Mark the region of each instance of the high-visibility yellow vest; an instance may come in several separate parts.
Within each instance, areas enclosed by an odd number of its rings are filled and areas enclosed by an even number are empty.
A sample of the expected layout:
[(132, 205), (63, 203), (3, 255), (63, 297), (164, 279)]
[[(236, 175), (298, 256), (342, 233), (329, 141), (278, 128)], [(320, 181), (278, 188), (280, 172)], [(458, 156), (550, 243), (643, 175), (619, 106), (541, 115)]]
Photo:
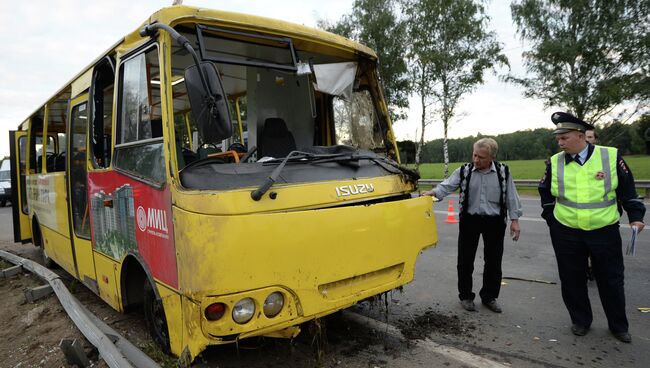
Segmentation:
[(595, 146), (594, 151), (587, 161), (581, 166), (576, 163), (565, 165), (565, 153), (561, 152), (551, 157), (552, 171), (551, 192), (556, 198), (556, 203), (554, 209), (554, 216), (561, 223), (568, 227), (585, 230), (592, 230), (616, 223), (620, 217), (617, 207), (615, 191), (618, 185), (618, 181), (616, 167), (617, 149), (603, 146)]

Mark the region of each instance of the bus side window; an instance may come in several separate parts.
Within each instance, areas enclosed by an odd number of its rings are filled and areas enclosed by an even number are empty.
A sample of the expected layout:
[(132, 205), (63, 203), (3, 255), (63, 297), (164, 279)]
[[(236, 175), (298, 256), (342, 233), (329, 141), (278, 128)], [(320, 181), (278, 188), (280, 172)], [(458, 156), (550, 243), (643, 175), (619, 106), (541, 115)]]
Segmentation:
[(118, 107), (117, 112), (116, 141), (113, 167), (119, 169), (156, 185), (160, 185), (165, 182), (166, 176), (163, 146), (163, 133), (160, 85), (160, 74), (157, 47), (152, 47), (144, 52), (129, 58), (119, 65)]
[(42, 137), (43, 131), (43, 119), (44, 109), (40, 109), (38, 113), (31, 118), (29, 150), (29, 173), (42, 173), (42, 165), (44, 152), (43, 151)]
[(66, 130), (68, 102), (70, 97), (70, 90), (66, 88), (55, 100), (48, 104), (49, 114), (48, 112), (47, 131), (48, 138), (46, 141), (46, 150), (47, 154), (46, 163), (46, 172), (58, 172), (65, 171), (66, 159), (66, 145)]
[(92, 95), (91, 99), (92, 107), (92, 129), (90, 146), (92, 151), (93, 165), (98, 168), (105, 168), (110, 166), (111, 158), (112, 130), (113, 90), (115, 73), (113, 59), (107, 56), (95, 67), (91, 89)]

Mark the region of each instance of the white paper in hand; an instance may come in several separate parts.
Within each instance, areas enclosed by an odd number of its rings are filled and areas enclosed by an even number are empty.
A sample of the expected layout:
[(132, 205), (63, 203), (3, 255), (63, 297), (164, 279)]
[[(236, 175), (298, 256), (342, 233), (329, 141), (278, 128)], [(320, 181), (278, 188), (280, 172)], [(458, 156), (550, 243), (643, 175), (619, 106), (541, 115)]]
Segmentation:
[(636, 246), (636, 240), (638, 233), (638, 227), (632, 225), (631, 230), (632, 232), (630, 242), (628, 245), (626, 252), (626, 255), (630, 255), (635, 256)]

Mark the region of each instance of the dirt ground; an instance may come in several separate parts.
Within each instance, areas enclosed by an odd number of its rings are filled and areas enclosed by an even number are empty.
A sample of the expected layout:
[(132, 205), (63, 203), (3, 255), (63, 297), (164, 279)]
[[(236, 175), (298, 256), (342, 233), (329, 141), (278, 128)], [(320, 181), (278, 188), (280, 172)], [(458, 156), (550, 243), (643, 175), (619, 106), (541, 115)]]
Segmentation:
[[(85, 350), (97, 361), (97, 355), (83, 337), (65, 313), (55, 296), (51, 296), (33, 303), (29, 303), (25, 300), (24, 291), (28, 288), (43, 285), (42, 280), (32, 274), (24, 273), (5, 279), (0, 280), (0, 308), (3, 312), (0, 315), (0, 367), (63, 367), (67, 365), (65, 357), (59, 348), (59, 344), (62, 339), (77, 339), (84, 342)], [(103, 364), (94, 364), (98, 367), (106, 366)]]
[[(40, 277), (25, 271), (8, 279), (0, 278), (0, 341), (0, 368), (33, 367), (70, 367), (59, 346), (62, 339), (77, 339), (81, 341), (93, 367), (108, 367), (98, 356), (96, 349), (85, 338), (70, 319), (54, 294), (33, 303), (26, 302), (24, 291), (29, 288), (46, 284)], [(63, 271), (56, 268), (52, 270), (61, 275), (64, 282), (73, 295), (94, 314), (137, 346), (152, 356), (162, 353), (153, 344), (146, 332), (140, 314), (124, 315), (113, 310), (85, 287)], [(4, 244), (0, 243), (0, 249), (34, 260), (37, 256), (32, 245)], [(0, 268), (3, 269), (14, 265), (0, 259)]]

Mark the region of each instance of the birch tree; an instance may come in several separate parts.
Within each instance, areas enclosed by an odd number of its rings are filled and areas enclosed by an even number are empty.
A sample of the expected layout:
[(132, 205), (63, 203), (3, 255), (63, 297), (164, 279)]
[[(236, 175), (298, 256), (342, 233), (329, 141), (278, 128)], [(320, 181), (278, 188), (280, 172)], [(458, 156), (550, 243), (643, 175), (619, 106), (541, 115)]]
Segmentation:
[(488, 30), (489, 17), (485, 13), (484, 1), (462, 0), (403, 0), (403, 9), (407, 26), (408, 43), (411, 45), (408, 54), (415, 92), (419, 94), (423, 109), (421, 120), (420, 143), (417, 152), (421, 153), (421, 147), (424, 143), (425, 129), (429, 123), (427, 109), (431, 109), (443, 124), (444, 136), (443, 140), (444, 176), (448, 176), (448, 166), (449, 160), (447, 139), (449, 124), (456, 114), (456, 109), (463, 96), (473, 91), (484, 82), (484, 72), (500, 65), (508, 65), (508, 60), (501, 52), (503, 47), (497, 42), (495, 33)]

